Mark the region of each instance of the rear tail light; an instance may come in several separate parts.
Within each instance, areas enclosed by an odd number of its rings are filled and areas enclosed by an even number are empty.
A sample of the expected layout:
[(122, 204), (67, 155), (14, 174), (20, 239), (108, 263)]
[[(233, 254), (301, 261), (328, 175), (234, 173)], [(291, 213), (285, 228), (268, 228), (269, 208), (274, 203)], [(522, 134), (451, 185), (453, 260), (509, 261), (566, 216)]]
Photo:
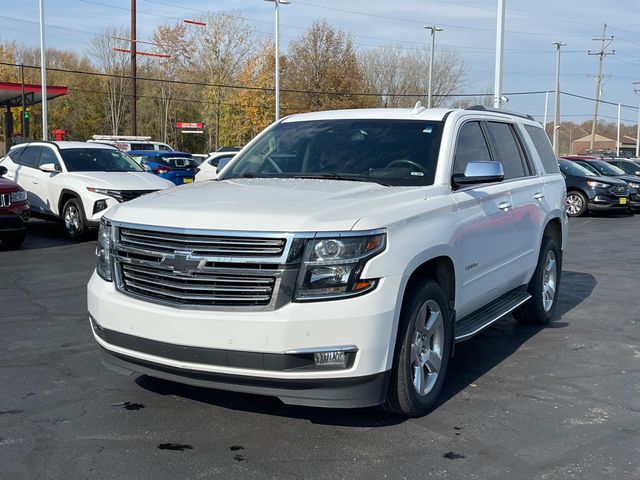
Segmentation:
[(167, 173), (174, 170), (172, 168), (164, 167), (158, 167), (154, 169), (153, 168), (153, 173), (158, 174), (162, 174)]

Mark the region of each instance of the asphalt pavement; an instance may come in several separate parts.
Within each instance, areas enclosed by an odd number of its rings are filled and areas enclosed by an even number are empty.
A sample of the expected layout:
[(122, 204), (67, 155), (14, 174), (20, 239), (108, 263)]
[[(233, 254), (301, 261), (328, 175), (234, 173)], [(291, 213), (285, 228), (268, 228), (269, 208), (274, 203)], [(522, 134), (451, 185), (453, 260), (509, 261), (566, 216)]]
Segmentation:
[(23, 249), (15, 251), (0, 250), (0, 479), (267, 479), (378, 479), (512, 479), (640, 479), (640, 261), (640, 215), (571, 219), (569, 244), (565, 254), (558, 316), (548, 327), (522, 326), (509, 317), (456, 348), (441, 401), (432, 413), (420, 419), (404, 419), (374, 409), (332, 410), (287, 406), (272, 398), (195, 388), (144, 377), (123, 377), (103, 367), (87, 318), (85, 286), (94, 267), (95, 238), (78, 244), (64, 239), (60, 226), (50, 222), (32, 221)]

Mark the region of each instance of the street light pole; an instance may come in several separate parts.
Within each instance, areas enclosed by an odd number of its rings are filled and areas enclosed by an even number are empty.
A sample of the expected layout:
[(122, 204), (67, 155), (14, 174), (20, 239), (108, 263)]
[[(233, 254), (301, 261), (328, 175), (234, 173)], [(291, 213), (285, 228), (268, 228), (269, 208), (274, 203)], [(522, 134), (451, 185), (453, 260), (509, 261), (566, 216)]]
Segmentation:
[(434, 61), (435, 41), (435, 34), (439, 31), (443, 31), (443, 29), (434, 25), (435, 26), (426, 26), (423, 28), (430, 30), (431, 34), (430, 56), (429, 59), (428, 82), (428, 91), (427, 108), (432, 108), (432, 87), (433, 65)]
[(42, 137), (43, 141), (48, 141), (48, 121), (47, 98), (46, 62), (45, 35), (44, 10), (44, 0), (39, 0), (40, 34), (40, 52), (41, 74), (41, 85), (42, 107)]
[(556, 63), (556, 78), (555, 101), (554, 129), (553, 134), (553, 146), (554, 154), (558, 157), (559, 145), (559, 140), (558, 140), (560, 121), (560, 58), (561, 48), (567, 44), (562, 42), (558, 41), (553, 43), (556, 47), (557, 56)]
[[(636, 158), (640, 158), (640, 107), (639, 105), (638, 114), (638, 124), (637, 128), (636, 145), (636, 150), (635, 154)], [(633, 83), (634, 87), (634, 92), (638, 95), (640, 95), (640, 82), (635, 82)]]
[(498, 0), (497, 11), (497, 19), (495, 68), (494, 89), (494, 108), (500, 108), (502, 101), (502, 85), (503, 63), (504, 35), (505, 13), (505, 0)]
[(275, 4), (275, 120), (278, 121), (280, 117), (280, 72), (279, 49), (279, 4), (289, 4), (289, 0), (264, 0)]

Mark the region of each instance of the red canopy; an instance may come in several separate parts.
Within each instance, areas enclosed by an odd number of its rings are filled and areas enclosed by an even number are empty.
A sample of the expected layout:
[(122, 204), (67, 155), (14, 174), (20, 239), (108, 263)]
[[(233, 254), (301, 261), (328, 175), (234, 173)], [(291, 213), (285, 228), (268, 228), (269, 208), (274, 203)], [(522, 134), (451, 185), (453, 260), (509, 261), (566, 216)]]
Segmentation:
[[(0, 107), (17, 107), (21, 106), (21, 102), (22, 84), (9, 82), (0, 82)], [(34, 105), (42, 101), (41, 85), (24, 84), (25, 102), (26, 106)], [(68, 87), (62, 86), (52, 86), (50, 85), (46, 87), (47, 100), (68, 94)]]

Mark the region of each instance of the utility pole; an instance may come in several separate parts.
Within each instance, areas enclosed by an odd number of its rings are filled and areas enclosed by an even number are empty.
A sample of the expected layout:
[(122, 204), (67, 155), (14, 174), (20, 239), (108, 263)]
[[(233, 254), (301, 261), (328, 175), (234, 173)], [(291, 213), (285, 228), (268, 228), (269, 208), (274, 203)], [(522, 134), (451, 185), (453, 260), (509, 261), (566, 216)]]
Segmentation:
[(130, 122), (132, 135), (137, 135), (137, 87), (136, 83), (137, 71), (137, 64), (136, 60), (137, 56), (137, 38), (136, 27), (137, 23), (136, 18), (136, 0), (131, 0), (131, 48), (130, 46), (131, 54), (131, 117)]
[(41, 85), (42, 107), (42, 137), (43, 141), (48, 141), (48, 117), (47, 100), (46, 57), (45, 34), (44, 4), (44, 0), (39, 0), (40, 26), (40, 51), (41, 73)]
[(618, 103), (617, 108), (617, 133), (616, 152), (616, 156), (619, 157), (620, 155), (621, 133), (621, 103)]
[(553, 42), (556, 47), (557, 56), (556, 67), (556, 77), (555, 100), (554, 130), (553, 133), (553, 146), (554, 154), (558, 157), (559, 145), (559, 139), (558, 139), (560, 124), (560, 58), (561, 48), (567, 44), (559, 41)]
[(444, 30), (443, 29), (434, 25), (435, 26), (427, 26), (423, 27), (431, 31), (430, 58), (429, 56), (428, 84), (428, 91), (427, 108), (432, 108), (433, 104), (432, 99), (432, 84), (433, 70), (435, 47), (435, 36), (436, 32)]
[[(637, 129), (636, 144), (636, 148), (635, 157), (638, 158), (640, 157), (640, 107), (639, 105), (638, 112), (638, 124)], [(640, 95), (640, 82), (633, 82), (634, 88), (634, 92), (638, 95)]]
[(284, 4), (290, 4), (289, 0), (264, 0), (275, 4), (275, 26), (274, 30), (275, 42), (275, 73), (274, 77), (275, 87), (275, 119), (277, 122), (280, 118), (280, 81), (279, 36), (279, 5)]
[(497, 11), (497, 21), (495, 63), (494, 90), (494, 108), (500, 108), (502, 101), (502, 85), (503, 63), (504, 37), (505, 13), (505, 0), (498, 0)]
[(546, 91), (545, 94), (545, 103), (544, 108), (543, 123), (543, 127), (546, 133), (547, 120), (548, 112), (548, 103), (549, 91)]
[(615, 54), (615, 50), (608, 52), (606, 50), (613, 41), (613, 36), (608, 37), (606, 36), (607, 28), (606, 22), (603, 26), (603, 30), (602, 37), (593, 39), (595, 41), (601, 41), (601, 46), (599, 52), (593, 52), (589, 51), (587, 55), (594, 55), (598, 56), (598, 72), (596, 76), (596, 84), (594, 110), (592, 127), (591, 132), (590, 150), (594, 151), (598, 112), (601, 90), (602, 70), (603, 62), (607, 55)]

